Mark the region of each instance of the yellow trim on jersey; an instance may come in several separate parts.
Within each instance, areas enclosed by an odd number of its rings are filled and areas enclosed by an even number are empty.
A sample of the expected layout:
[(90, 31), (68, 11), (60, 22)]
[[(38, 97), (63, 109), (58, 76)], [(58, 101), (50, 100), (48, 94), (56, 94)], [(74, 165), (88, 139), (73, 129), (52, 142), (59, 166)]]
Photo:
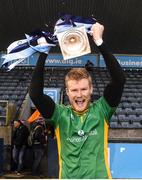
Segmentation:
[(61, 153), (61, 147), (60, 134), (59, 128), (58, 126), (55, 130), (55, 132), (57, 140), (58, 151), (59, 163), (59, 179), (61, 179), (62, 167)]
[(104, 154), (105, 164), (108, 176), (109, 179), (113, 179), (112, 178), (109, 165), (108, 160), (108, 125), (106, 120), (104, 120)]
[(86, 109), (82, 112), (78, 112), (73, 109), (73, 110), (76, 114), (80, 116), (87, 112), (88, 110), (88, 108)]

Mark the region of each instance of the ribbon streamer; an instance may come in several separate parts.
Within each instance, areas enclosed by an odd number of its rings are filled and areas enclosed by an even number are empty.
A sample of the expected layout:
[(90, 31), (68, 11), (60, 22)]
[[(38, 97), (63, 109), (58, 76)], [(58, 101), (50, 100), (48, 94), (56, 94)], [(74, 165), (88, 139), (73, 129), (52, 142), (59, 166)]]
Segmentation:
[(2, 65), (3, 66), (7, 63), (12, 62), (10, 61), (16, 60), (15, 62), (8, 66), (8, 71), (12, 69), (17, 65), (23, 61), (30, 56), (37, 52), (44, 52), (48, 54), (49, 51), (51, 47), (56, 46), (56, 40), (55, 43), (52, 39), (52, 36), (54, 40), (55, 38), (50, 33), (42, 31), (43, 32), (38, 33), (38, 35), (32, 35), (32, 36), (25, 34), (26, 38), (26, 39), (19, 40), (12, 43), (7, 49), (7, 54), (2, 56), (2, 58), (4, 58)]
[(54, 30), (54, 34), (52, 34), (49, 32), (47, 32), (39, 30), (31, 33), (30, 35), (26, 34), (25, 33), (26, 39), (22, 39), (11, 43), (7, 49), (7, 54), (2, 56), (2, 58), (4, 58), (2, 65), (3, 66), (12, 61), (15, 60), (15, 62), (8, 66), (8, 70), (10, 70), (30, 56), (37, 52), (43, 52), (48, 54), (49, 51), (51, 47), (56, 46), (56, 45), (58, 42), (56, 35), (61, 32), (65, 31), (73, 27), (85, 26), (85, 29), (87, 33), (91, 34), (91, 28), (93, 24), (97, 22), (95, 18), (86, 18), (79, 16), (75, 16), (67, 14), (60, 17), (55, 24)]
[(87, 33), (90, 33), (92, 25), (96, 23), (98, 21), (94, 18), (85, 18), (81, 16), (76, 16), (70, 15), (66, 14), (68, 15), (63, 15), (55, 24), (54, 31), (54, 35), (56, 35), (61, 32), (67, 30), (72, 27), (78, 27), (83, 25), (84, 27), (85, 25), (85, 29)]
[(16, 61), (10, 65), (8, 67), (8, 71), (9, 71), (14, 68), (14, 67), (26, 59), (24, 58), (22, 59), (18, 59), (18, 61)]

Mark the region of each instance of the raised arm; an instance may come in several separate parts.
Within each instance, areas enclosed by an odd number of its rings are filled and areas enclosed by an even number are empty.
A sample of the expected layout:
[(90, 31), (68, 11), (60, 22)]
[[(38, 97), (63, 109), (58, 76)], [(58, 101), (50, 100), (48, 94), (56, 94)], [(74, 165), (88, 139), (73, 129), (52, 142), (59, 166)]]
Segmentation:
[(95, 42), (103, 57), (107, 68), (111, 77), (111, 81), (110, 82), (106, 87), (104, 91), (104, 96), (106, 100), (111, 107), (114, 107), (118, 105), (121, 99), (121, 98), (123, 91), (125, 82), (125, 78), (123, 70), (119, 64), (115, 57), (111, 52), (103, 41), (102, 39), (104, 28), (101, 24), (97, 23), (92, 27), (93, 35), (93, 37)]
[(40, 53), (37, 63), (32, 76), (29, 92), (29, 94), (32, 100), (36, 107), (45, 119), (46, 118), (50, 118), (52, 115), (54, 111), (55, 105), (54, 101), (48, 96), (43, 93), (44, 83), (44, 66), (47, 55), (48, 54), (42, 53)]

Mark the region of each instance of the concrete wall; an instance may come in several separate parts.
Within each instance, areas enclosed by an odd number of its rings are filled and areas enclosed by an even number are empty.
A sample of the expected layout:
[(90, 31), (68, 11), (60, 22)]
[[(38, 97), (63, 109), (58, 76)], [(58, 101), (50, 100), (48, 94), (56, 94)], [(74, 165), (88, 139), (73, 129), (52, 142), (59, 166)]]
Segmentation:
[(114, 141), (118, 141), (122, 142), (120, 141), (133, 142), (142, 142), (142, 130), (140, 129), (123, 129), (125, 128), (121, 129), (117, 129), (117, 128), (115, 129), (109, 129), (109, 140)]
[(11, 126), (0, 126), (0, 138), (3, 138), (4, 142), (3, 153), (3, 162), (2, 167), (3, 165), (3, 171), (7, 171), (11, 169), (11, 134), (12, 130)]

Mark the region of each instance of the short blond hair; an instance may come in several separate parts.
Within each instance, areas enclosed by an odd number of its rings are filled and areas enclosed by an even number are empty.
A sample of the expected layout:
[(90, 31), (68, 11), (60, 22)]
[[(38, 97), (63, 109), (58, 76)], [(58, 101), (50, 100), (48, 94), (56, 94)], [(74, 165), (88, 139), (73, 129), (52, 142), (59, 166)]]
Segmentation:
[(88, 79), (90, 87), (91, 85), (92, 87), (92, 79), (88, 71), (84, 68), (72, 68), (67, 74), (65, 77), (65, 84), (67, 88), (67, 82), (70, 80), (74, 80), (78, 81), (84, 79)]

